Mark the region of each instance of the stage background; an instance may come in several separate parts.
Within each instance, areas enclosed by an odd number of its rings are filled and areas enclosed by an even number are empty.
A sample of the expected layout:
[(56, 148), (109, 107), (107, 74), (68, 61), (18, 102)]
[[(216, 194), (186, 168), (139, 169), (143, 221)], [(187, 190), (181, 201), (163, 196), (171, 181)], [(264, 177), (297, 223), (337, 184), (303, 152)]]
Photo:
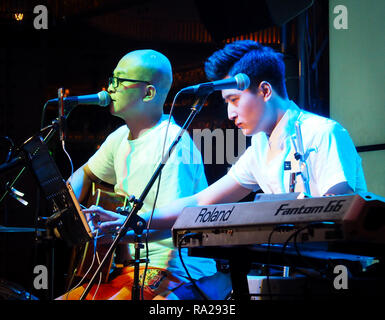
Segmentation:
[[(330, 43), (329, 49), (330, 63), (330, 116), (341, 123), (349, 132), (358, 150), (373, 150), (360, 152), (368, 188), (373, 193), (385, 196), (385, 92), (384, 88), (385, 80), (385, 61), (384, 57), (385, 49), (384, 21), (385, 13), (385, 2), (380, 0), (371, 0), (367, 1), (353, 0), (345, 1), (329, 0), (329, 21)], [(332, 13), (337, 5), (344, 5), (347, 10), (347, 29), (335, 29), (334, 20), (338, 18), (340, 12)]]
[[(333, 30), (329, 27), (334, 15), (328, 11), (338, 2), (319, 1), (249, 0), (233, 2), (214, 0), (166, 0), (158, 1), (114, 0), (20, 1), (7, 0), (0, 2), (0, 164), (8, 155), (9, 143), (4, 137), (9, 137), (17, 147), (40, 130), (43, 106), (48, 99), (56, 98), (58, 88), (64, 88), (68, 97), (95, 93), (107, 88), (107, 80), (121, 57), (131, 50), (152, 48), (165, 54), (173, 64), (174, 82), (165, 106), (165, 112), (169, 112), (171, 102), (177, 91), (186, 86), (207, 81), (203, 69), (204, 60), (224, 44), (235, 40), (250, 39), (266, 44), (283, 53), (287, 71), (286, 81), (290, 98), (306, 110), (336, 119), (350, 131), (356, 146), (384, 144), (384, 124), (383, 59), (384, 48), (383, 39), (383, 1), (345, 1), (349, 19), (347, 30)], [(0, 277), (20, 285), (43, 300), (63, 294), (71, 250), (61, 240), (55, 240), (53, 258), (50, 249), (51, 242), (41, 239), (36, 241), (34, 232), (0, 233)], [(110, 115), (107, 109), (93, 106), (79, 106), (73, 110), (67, 119), (66, 147), (76, 169), (92, 155), (108, 134), (124, 123)], [(50, 216), (44, 200), (31, 173), (27, 171), (14, 186), (24, 193), (29, 205), (24, 206), (8, 195), (0, 204), (0, 225), (8, 227), (34, 227), (37, 216)], [(227, 118), (227, 112), (219, 93), (210, 96), (206, 105), (193, 123), (191, 129), (237, 129)], [(370, 191), (384, 194), (384, 150), (361, 153)], [(50, 267), (50, 262), (55, 262), (50, 279), (54, 285), (51, 291), (33, 289), (33, 269), (38, 263)], [(56, 135), (48, 144), (56, 163), (66, 179), (71, 173), (70, 165)], [(33, 12), (35, 5), (45, 5), (48, 10), (48, 29), (34, 29), (33, 22), (36, 16)], [(231, 164), (226, 163), (205, 165), (208, 182), (212, 183), (226, 173)], [(173, 117), (181, 124), (188, 114), (192, 99), (187, 97), (177, 102)], [(6, 183), (14, 180), (21, 168), (15, 168), (0, 175), (0, 197), (4, 194)], [(48, 106), (43, 124), (50, 124), (58, 115), (57, 106)], [(24, 18), (18, 22), (15, 18), (15, 13), (24, 13)]]

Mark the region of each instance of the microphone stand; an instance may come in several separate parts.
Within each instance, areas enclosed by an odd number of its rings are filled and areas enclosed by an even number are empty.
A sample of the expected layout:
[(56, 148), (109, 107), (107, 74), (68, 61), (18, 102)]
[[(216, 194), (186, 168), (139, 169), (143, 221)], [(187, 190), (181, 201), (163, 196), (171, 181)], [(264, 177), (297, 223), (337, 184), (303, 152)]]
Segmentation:
[(179, 142), (183, 134), (188, 128), (195, 117), (201, 110), (208, 96), (212, 92), (206, 92), (198, 97), (191, 108), (191, 111), (187, 119), (165, 155), (163, 157), (161, 162), (150, 179), (138, 200), (134, 200), (134, 203), (124, 222), (118, 231), (112, 243), (100, 264), (94, 273), (87, 286), (81, 295), (80, 300), (84, 300), (90, 291), (95, 281), (97, 276), (115, 249), (121, 239), (127, 232), (130, 227), (135, 231), (135, 243), (134, 278), (134, 283), (132, 289), (132, 300), (139, 300), (140, 295), (139, 274), (139, 264), (147, 259), (140, 260), (140, 250), (142, 246), (141, 241), (142, 232), (146, 223), (145, 220), (137, 215), (143, 204), (143, 202), (162, 170), (169, 158), (175, 147)]

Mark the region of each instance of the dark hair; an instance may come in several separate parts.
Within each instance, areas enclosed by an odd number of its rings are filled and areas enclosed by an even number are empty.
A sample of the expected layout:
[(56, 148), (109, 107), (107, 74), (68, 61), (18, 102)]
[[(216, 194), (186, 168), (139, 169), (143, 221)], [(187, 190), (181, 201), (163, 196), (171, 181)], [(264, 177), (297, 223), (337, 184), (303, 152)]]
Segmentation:
[(244, 40), (240, 41), (236, 41), (226, 45), (224, 48), (217, 51), (208, 58), (205, 63), (205, 70), (207, 78), (212, 81), (222, 79), (228, 75), (233, 76), (239, 73), (244, 73), (248, 75), (251, 82), (250, 89), (255, 89), (259, 85), (261, 81), (266, 81), (270, 83), (278, 94), (283, 98), (287, 97), (285, 82), (285, 66), (283, 61), (282, 54), (269, 47), (264, 46), (257, 42), (249, 40)]

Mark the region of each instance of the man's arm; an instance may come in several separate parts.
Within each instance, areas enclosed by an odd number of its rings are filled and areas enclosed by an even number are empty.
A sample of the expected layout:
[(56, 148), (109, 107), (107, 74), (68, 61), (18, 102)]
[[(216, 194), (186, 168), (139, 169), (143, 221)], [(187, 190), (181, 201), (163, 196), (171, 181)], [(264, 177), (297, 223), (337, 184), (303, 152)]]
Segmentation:
[[(163, 207), (156, 209), (151, 220), (151, 229), (166, 229), (170, 230), (179, 215), (185, 207), (192, 206), (197, 206), (208, 205), (218, 203), (227, 203), (236, 202), (248, 195), (252, 191), (243, 187), (231, 177), (226, 175), (213, 184), (195, 195), (178, 199)], [(98, 226), (101, 232), (109, 232), (119, 226), (124, 222), (125, 216), (123, 216), (114, 212), (104, 210), (95, 206), (93, 206), (88, 209), (83, 210), (84, 213), (89, 214), (95, 214), (101, 222)], [(152, 212), (146, 212), (140, 216), (148, 222)]]
[(75, 171), (70, 180), (70, 183), (74, 191), (76, 197), (80, 203), (84, 201), (86, 198), (89, 192), (91, 185), (93, 181), (98, 181), (99, 179), (92, 173), (87, 164), (84, 164), (84, 165)]
[(355, 146), (346, 129), (337, 123), (332, 123), (322, 131), (318, 133), (317, 139), (315, 141), (318, 151), (310, 155), (308, 159), (312, 158), (312, 168), (314, 172), (314, 178), (319, 190), (322, 195), (329, 195), (348, 194), (354, 192), (366, 190), (366, 185), (360, 161), (358, 161), (358, 156)]
[[(243, 187), (231, 177), (226, 175), (205, 189), (198, 193), (189, 197), (179, 199), (175, 201), (167, 206), (157, 209), (155, 212), (151, 222), (151, 227), (155, 229), (171, 229), (179, 215), (185, 207), (192, 206), (200, 206), (223, 203), (237, 202), (249, 194), (251, 190)], [(147, 222), (149, 218), (150, 213), (146, 213), (142, 216)]]

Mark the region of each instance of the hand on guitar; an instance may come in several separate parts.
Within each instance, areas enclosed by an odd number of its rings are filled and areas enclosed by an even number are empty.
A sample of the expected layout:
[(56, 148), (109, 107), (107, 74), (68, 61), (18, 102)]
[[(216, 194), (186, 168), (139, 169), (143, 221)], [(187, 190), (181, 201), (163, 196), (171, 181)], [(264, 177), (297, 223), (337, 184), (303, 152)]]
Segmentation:
[(123, 223), (126, 217), (124, 216), (112, 211), (106, 210), (99, 206), (92, 205), (87, 209), (82, 210), (85, 215), (90, 226), (92, 231), (94, 232), (98, 231), (99, 235), (102, 234), (111, 234), (117, 231)]

